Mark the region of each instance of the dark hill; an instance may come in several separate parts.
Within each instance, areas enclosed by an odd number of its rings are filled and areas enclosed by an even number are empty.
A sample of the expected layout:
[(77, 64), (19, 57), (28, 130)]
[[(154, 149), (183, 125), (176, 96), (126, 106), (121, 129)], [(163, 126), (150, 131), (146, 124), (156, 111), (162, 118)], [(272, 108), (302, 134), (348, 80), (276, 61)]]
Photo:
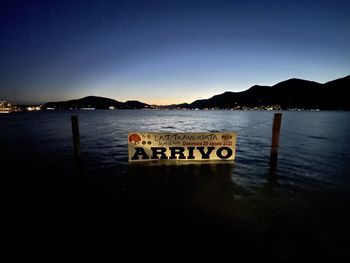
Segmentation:
[(350, 108), (350, 104), (348, 96), (350, 88), (350, 74), (349, 76), (332, 81), (328, 82), (324, 84), (325, 87), (323, 95), (324, 97), (324, 104), (325, 108), (330, 109), (336, 109), (340, 107), (338, 106), (342, 106), (341, 110), (342, 109), (346, 109), (349, 110)]
[(134, 100), (129, 100), (131, 101), (127, 101), (123, 104), (129, 109), (136, 109), (151, 108), (151, 106), (147, 104)]
[(254, 107), (278, 105), (285, 109), (290, 108), (301, 108), (310, 109), (317, 108), (321, 109), (348, 110), (350, 109), (350, 104), (347, 100), (345, 95), (350, 87), (350, 76), (322, 84), (316, 82), (299, 79), (290, 79), (279, 83), (273, 86), (262, 86), (256, 85), (245, 91), (241, 92), (226, 92), (222, 94), (216, 95), (208, 99), (197, 100), (190, 104), (188, 108), (233, 108), (239, 106)]
[(111, 107), (118, 109), (139, 109), (151, 107), (144, 103), (137, 101), (128, 101), (124, 103), (108, 98), (93, 96), (89, 96), (79, 99), (66, 101), (56, 102), (51, 102), (47, 103), (42, 107), (45, 109), (49, 108), (62, 109), (78, 109), (87, 108), (104, 109), (108, 109)]

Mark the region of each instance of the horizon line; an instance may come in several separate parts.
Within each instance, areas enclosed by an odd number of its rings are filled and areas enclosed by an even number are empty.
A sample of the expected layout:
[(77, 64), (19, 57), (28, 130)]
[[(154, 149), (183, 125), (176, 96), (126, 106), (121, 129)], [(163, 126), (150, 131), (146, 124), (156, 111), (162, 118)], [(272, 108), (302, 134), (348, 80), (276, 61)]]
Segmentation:
[(47, 103), (54, 102), (61, 102), (66, 101), (77, 100), (88, 97), (97, 97), (111, 99), (124, 103), (128, 101), (138, 101), (147, 104), (151, 106), (167, 106), (183, 104), (190, 104), (198, 100), (207, 99), (209, 99), (215, 96), (226, 93), (226, 92), (239, 93), (247, 91), (253, 87), (258, 86), (272, 87), (280, 83), (292, 80), (298, 80), (314, 82), (323, 85), (330, 82), (341, 79), (345, 78), (350, 77), (350, 74), (343, 77), (338, 78), (321, 83), (313, 80), (297, 78), (295, 77), (280, 81), (275, 84), (270, 86), (266, 85), (256, 84), (244, 90), (240, 91), (232, 91), (228, 90), (218, 94), (212, 95), (211, 97), (205, 98), (198, 98), (190, 102), (170, 103), (171, 104), (164, 103), (166, 104), (160, 103), (149, 103), (142, 99), (135, 99), (119, 100), (114, 98), (103, 96), (95, 95), (91, 95), (81, 96), (80, 98), (76, 98), (64, 100), (60, 100), (40, 101), (12, 101), (0, 98), (0, 101), (5, 101), (10, 103), (14, 105), (22, 105), (26, 106), (33, 105), (43, 105)]

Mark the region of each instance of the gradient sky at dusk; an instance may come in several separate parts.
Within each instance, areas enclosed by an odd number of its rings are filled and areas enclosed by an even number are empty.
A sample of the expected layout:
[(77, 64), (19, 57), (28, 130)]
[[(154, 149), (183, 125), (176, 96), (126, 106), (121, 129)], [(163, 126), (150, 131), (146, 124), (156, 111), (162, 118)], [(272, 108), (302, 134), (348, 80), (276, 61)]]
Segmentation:
[(350, 1), (344, 1), (205, 1), (198, 0), (128, 1), (64, 1), (24, 1), (11, 0), (0, 2), (0, 98), (13, 102), (31, 103), (75, 99), (90, 95), (104, 96), (121, 101), (135, 99), (148, 103), (164, 104), (190, 102), (200, 98), (207, 98), (225, 91), (242, 91), (255, 84), (270, 85), (294, 77), (312, 80), (322, 83), (350, 74)]

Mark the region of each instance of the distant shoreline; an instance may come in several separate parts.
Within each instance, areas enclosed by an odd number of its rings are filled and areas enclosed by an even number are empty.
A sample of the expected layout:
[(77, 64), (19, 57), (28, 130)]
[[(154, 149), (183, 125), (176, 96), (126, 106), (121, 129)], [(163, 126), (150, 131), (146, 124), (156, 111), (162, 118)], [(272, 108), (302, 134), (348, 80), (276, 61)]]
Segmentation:
[[(102, 111), (107, 111), (111, 112), (120, 111), (198, 111), (202, 112), (211, 111), (222, 111), (245, 112), (350, 112), (350, 110), (340, 110), (336, 109), (336, 110), (329, 109), (325, 110), (315, 109), (282, 109), (278, 110), (262, 109), (255, 109), (251, 108), (253, 109), (118, 109), (114, 110), (102, 109), (88, 109), (90, 110), (82, 109), (66, 109), (50, 110), (44, 109), (27, 111), (29, 110), (25, 110), (27, 109), (7, 112), (5, 113), (9, 114), (22, 113), (45, 112), (81, 112)], [(3, 115), (7, 115), (5, 114), (0, 114)]]
[(350, 103), (347, 96), (350, 85), (350, 75), (343, 78), (338, 79), (322, 84), (311, 81), (299, 79), (291, 79), (278, 83), (273, 86), (260, 86), (256, 85), (242, 92), (226, 92), (214, 96), (208, 99), (197, 100), (189, 104), (187, 103), (167, 105), (151, 105), (135, 100), (131, 100), (122, 102), (109, 98), (94, 96), (88, 96), (83, 98), (65, 101), (53, 102), (49, 102), (42, 105), (24, 105), (18, 104), (14, 106), (13, 111), (19, 110), (24, 111), (47, 110), (92, 110), (103, 109), (107, 110), (136, 109), (145, 109), (149, 110), (160, 109), (171, 110), (175, 109), (180, 110), (221, 110), (225, 109), (232, 110), (290, 110), (299, 111), (308, 110), (312, 111), (327, 110), (339, 110), (346, 111), (350, 110)]

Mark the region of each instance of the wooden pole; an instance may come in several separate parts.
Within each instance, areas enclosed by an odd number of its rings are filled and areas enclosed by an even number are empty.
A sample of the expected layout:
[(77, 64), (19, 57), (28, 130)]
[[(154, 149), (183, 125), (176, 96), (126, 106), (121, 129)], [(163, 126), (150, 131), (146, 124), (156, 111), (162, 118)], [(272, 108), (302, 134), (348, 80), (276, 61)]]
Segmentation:
[(73, 140), (74, 158), (77, 161), (81, 160), (80, 159), (80, 138), (78, 122), (78, 118), (76, 115), (72, 115), (71, 118), (72, 130)]
[(274, 116), (274, 118), (272, 130), (271, 152), (270, 159), (270, 168), (275, 169), (277, 164), (278, 152), (279, 142), (280, 134), (280, 130), (282, 117), (282, 113), (275, 113)]

